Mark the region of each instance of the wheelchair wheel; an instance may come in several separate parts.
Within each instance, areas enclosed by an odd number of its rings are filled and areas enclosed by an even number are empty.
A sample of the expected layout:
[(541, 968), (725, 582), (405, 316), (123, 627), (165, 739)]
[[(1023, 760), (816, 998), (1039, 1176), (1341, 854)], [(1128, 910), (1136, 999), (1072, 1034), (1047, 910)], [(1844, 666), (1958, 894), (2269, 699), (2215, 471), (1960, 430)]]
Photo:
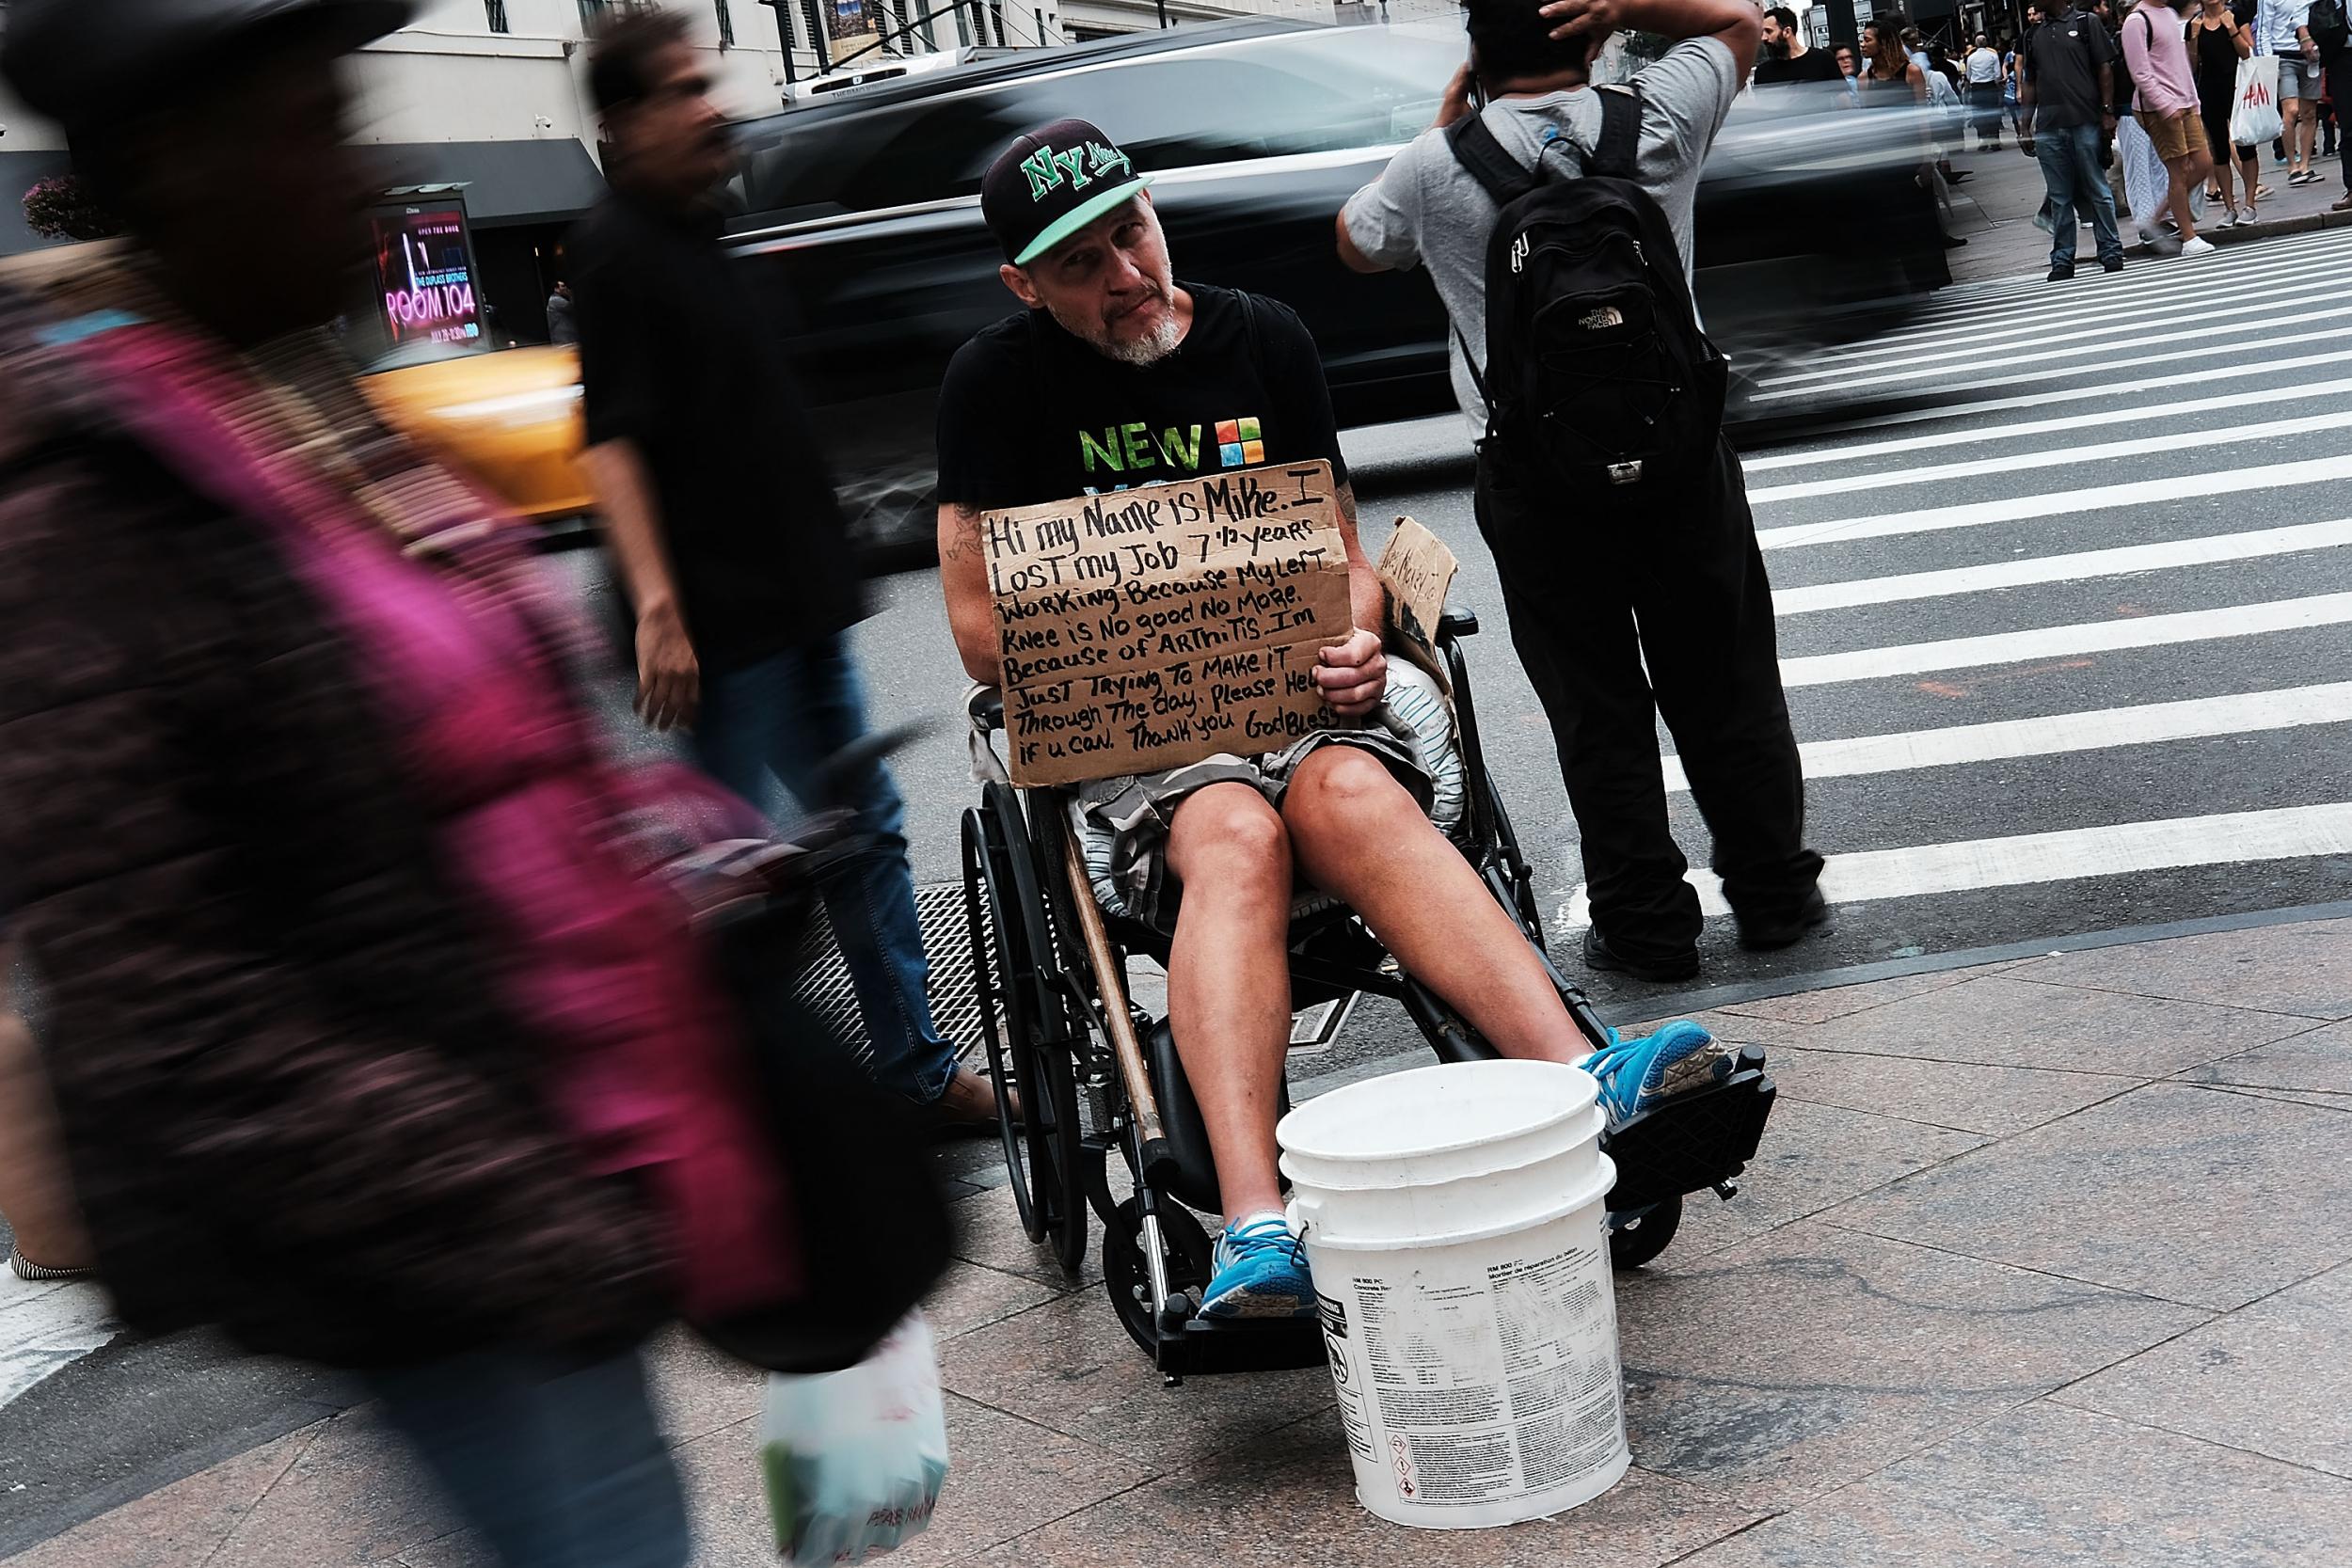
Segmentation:
[[(1148, 1353), (1156, 1351), (1149, 1272), (1144, 1254), (1139, 1202), (1131, 1196), (1118, 1207), (1116, 1221), (1105, 1227), (1103, 1258), (1105, 1288), (1120, 1322), (1138, 1346)], [(1170, 1293), (1204, 1291), (1213, 1271), (1213, 1243), (1190, 1210), (1168, 1201), (1158, 1212)]]
[[(1085, 1250), (1085, 1210), (1074, 1155), (1077, 1126), (1074, 1077), (1066, 1025), (1070, 1006), (1051, 977), (1052, 949), (1017, 798), (1003, 785), (992, 785), (982, 806), (965, 811), (962, 827), (967, 927), (975, 973), (975, 990), (997, 1099), (999, 1132), (1017, 1212), (1031, 1242), (1051, 1243), (1065, 1269), (1074, 1273)], [(1021, 1096), (1022, 1115), (1012, 1116), (1009, 1090)]]
[(1613, 1214), (1609, 1219), (1609, 1245), (1613, 1269), (1626, 1272), (1642, 1266), (1661, 1255), (1674, 1239), (1682, 1217), (1683, 1200), (1677, 1195), (1622, 1218)]

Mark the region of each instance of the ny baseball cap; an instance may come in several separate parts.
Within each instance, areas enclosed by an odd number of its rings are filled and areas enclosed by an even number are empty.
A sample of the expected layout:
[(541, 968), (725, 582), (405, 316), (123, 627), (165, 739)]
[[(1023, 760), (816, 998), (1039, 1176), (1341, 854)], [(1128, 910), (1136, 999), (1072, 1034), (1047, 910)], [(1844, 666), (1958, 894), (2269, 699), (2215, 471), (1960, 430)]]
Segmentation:
[(1090, 122), (1070, 118), (1031, 130), (1016, 139), (991, 164), (981, 188), (983, 216), (1012, 264), (1025, 266), (1081, 229), (1120, 205), (1150, 185), (1152, 177), (1136, 173), (1128, 156)]

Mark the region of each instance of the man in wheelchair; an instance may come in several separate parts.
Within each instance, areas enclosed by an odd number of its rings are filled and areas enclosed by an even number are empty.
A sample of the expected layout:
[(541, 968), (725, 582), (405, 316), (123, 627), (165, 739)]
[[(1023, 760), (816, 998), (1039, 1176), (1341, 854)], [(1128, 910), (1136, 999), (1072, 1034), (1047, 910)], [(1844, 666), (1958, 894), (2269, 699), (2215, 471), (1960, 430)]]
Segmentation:
[[(1591, 1054), (1537, 951), (1430, 815), (1438, 791), (1414, 732), (1388, 706), (1391, 671), (1382, 648), (1384, 591), (1359, 542), (1354, 503), (1315, 346), (1297, 316), (1279, 302), (1176, 280), (1144, 177), (1098, 128), (1068, 119), (1025, 134), (994, 162), (983, 185), (983, 212), (1007, 258), (999, 276), (1025, 309), (983, 330), (957, 354), (943, 387), (938, 429), (941, 578), (960, 657), (974, 680), (996, 684), (999, 656), (980, 531), (982, 513), (1229, 467), (1327, 459), (1333, 470), (1350, 574), (1354, 635), (1322, 651), (1314, 677), (1338, 724), (1261, 756), (1219, 756), (1161, 773), (1098, 781), (1078, 788), (1087, 836), (1109, 847), (1109, 878), (1127, 915), (1170, 934), (1168, 1006), (1177, 1051), (1207, 1132), (1227, 1224), (1200, 1309), (1207, 1317), (1311, 1316), (1315, 1297), (1281, 1216), (1275, 1132), (1292, 1009), (1286, 945), (1295, 895), (1311, 889), (1345, 902), (1398, 960), (1503, 1054), (1574, 1063)], [(1693, 1025), (1612, 1055), (1619, 1112), (1730, 1069), (1726, 1054)]]

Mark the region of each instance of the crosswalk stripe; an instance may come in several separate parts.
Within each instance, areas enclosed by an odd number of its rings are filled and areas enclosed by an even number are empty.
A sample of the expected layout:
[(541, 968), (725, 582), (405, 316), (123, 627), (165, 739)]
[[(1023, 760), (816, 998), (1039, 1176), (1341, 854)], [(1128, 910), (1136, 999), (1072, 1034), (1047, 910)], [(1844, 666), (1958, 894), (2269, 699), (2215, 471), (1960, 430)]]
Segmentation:
[[(1805, 743), (1799, 748), (1806, 779), (1865, 775), (2352, 721), (2352, 681), (2288, 689)], [(1679, 756), (1662, 758), (1668, 792), (1686, 792), (1690, 786)]]
[[(1909, 315), (1881, 341), (1928, 337), (1982, 324), (2031, 317), (2088, 316), (2134, 310), (2152, 315), (2178, 312), (2182, 301), (2165, 293), (2141, 287), (2085, 295), (2079, 291), (2036, 287), (1992, 300), (1962, 300), (1947, 306), (1932, 302)], [(2328, 275), (2343, 262), (2345, 246), (2293, 251), (2263, 248), (2224, 269), (2202, 265), (2194, 272), (2200, 286), (2228, 283), (2231, 289), (2217, 292), (2242, 299), (2253, 283)]]
[[(1762, 378), (1758, 385), (1773, 388), (1835, 380), (1842, 389), (1939, 375), (1954, 368), (1942, 361), (1981, 358), (1966, 348), (1913, 356), (1902, 369), (1880, 374), (1854, 375), (1852, 367), (1836, 366)], [(2258, 306), (2210, 313), (2174, 331), (2148, 334), (2127, 334), (2131, 346), (2185, 342), (2228, 336), (2247, 337), (2261, 325), (2259, 316), (2281, 314), (2275, 302), (2264, 302)], [(2100, 363), (2099, 343), (2077, 341), (2088, 338), (2126, 335), (2103, 332), (2044, 335), (2032, 351), (2009, 354), (2002, 362), (2015, 368), (2060, 358), (2074, 358), (2094, 367)], [(2352, 305), (2295, 312), (2297, 325), (2352, 315)], [(2216, 319), (2221, 316), (2255, 315), (2251, 321)]]
[[(2185, 386), (2204, 386), (2253, 377), (2274, 383), (2286, 372), (2352, 362), (2352, 348), (2272, 360), (2257, 356), (2228, 364), (2204, 366), (2197, 370), (2081, 388), (2061, 388), (1962, 403), (1890, 411), (1811, 426), (1805, 433), (1807, 439), (1821, 439), (1921, 423), (1979, 419), (1989, 414), (2097, 399), (2122, 402), (2142, 393)], [(1780, 466), (1832, 460), (1859, 448), (1809, 447), (1796, 452), (1741, 459), (1750, 467), (1762, 461)], [(1951, 434), (1963, 439), (1994, 439), (2023, 425), (1976, 424)], [(2299, 389), (2289, 386), (2265, 388), (2292, 395)], [(2008, 379), (1977, 385), (2011, 385)], [(2333, 341), (2338, 334), (2312, 334)]]
[[(2178, 323), (2185, 313), (2180, 299), (2144, 295), (2128, 300), (2105, 301), (2090, 309), (2075, 301), (1973, 316), (1962, 322), (1899, 328), (1867, 341), (1844, 346), (1833, 352), (1837, 364), (1851, 368), (1891, 356), (1913, 355), (1950, 346), (1993, 352), (2010, 346), (2010, 339), (2058, 341), (2113, 336), (2140, 322)], [(2339, 259), (2328, 257), (2270, 269), (2243, 278), (2243, 289), (2258, 297), (2242, 303), (2200, 309), (2198, 319), (2208, 320), (2279, 312), (2278, 293), (2334, 280), (2342, 269)], [(2072, 330), (2062, 336), (2050, 337), (2050, 327), (2061, 324)]]
[[(2128, 266), (2112, 283), (2103, 275), (2093, 273), (2079, 278), (2075, 287), (2058, 291), (2046, 282), (2040, 268), (2005, 277), (1951, 285), (1938, 291), (1922, 313), (1966, 313), (1994, 308), (2006, 301), (2047, 299), (2058, 294), (2072, 299), (2095, 298), (2102, 290), (2136, 291), (2146, 282), (2137, 269)], [(2232, 245), (2196, 269), (2199, 278), (2228, 278), (2278, 259), (2342, 251), (2352, 246), (2341, 230), (2328, 230)]]
[(2208, 429), (2167, 429), (2158, 435), (2026, 452), (1761, 487), (1749, 492), (1750, 502), (1758, 505), (1804, 499), (2057, 467), (2066, 467), (2178, 451), (2208, 442), (2207, 450), (2232, 450), (2254, 441), (2345, 429), (2347, 421), (2342, 410), (2332, 408), (2321, 414)]
[(2125, 483), (1805, 524), (1794, 524), (1756, 531), (1760, 546), (1767, 550), (1985, 525), (2055, 515), (2120, 510), (2138, 505), (2352, 478), (2352, 453), (2328, 457)]
[[(2207, 345), (2117, 358), (2077, 352), (2075, 364), (2044, 369), (2040, 374), (2044, 380), (2077, 375), (2106, 375), (2120, 369), (2195, 358), (2207, 368), (2201, 374), (2209, 378), (2230, 373), (2227, 363), (2216, 363), (2222, 350)], [(2294, 344), (2321, 341), (2341, 343), (2344, 334), (2341, 327), (2265, 336), (2260, 349), (2265, 353)], [(1970, 380), (1939, 383), (1931, 389), (1939, 396), (1992, 388), (2015, 386), (2020, 378), (2013, 371)], [(1820, 388), (1791, 388), (1782, 390), (1757, 390), (1750, 394), (1751, 404), (1820, 396)], [(2273, 375), (2283, 368), (2282, 361), (2257, 359), (2236, 362)], [(1851, 385), (1856, 388), (1914, 379), (1904, 374), (1858, 380)], [(2086, 390), (2103, 396), (2115, 395), (2118, 385), (2111, 380)], [(2035, 402), (2055, 401), (2058, 393), (2047, 390), (2039, 394)]]
[(2076, 624), (1782, 659), (1784, 687), (1808, 687), (1945, 670), (1979, 668), (2070, 656), (2263, 634), (2277, 631), (2352, 623), (2352, 591), (2222, 608)]
[[(1871, 443), (1742, 458), (1742, 468), (1749, 474), (1837, 462), (1848, 463), (1938, 448), (2007, 442), (2129, 421), (2165, 423), (2204, 413), (2283, 403), (2306, 404), (2352, 392), (2352, 378), (2307, 384), (2252, 387), (2240, 391), (2151, 406), (2128, 401), (2092, 412), (2009, 424), (1989, 424), (1928, 436), (1892, 438)], [(2042, 400), (2030, 398), (1994, 400), (2001, 406), (2030, 406)], [(2212, 378), (2197, 375), (2163, 379), (2202, 383)], [(2351, 352), (2328, 358), (2352, 358)], [(2100, 389), (2114, 397), (2114, 388)]]
[(1994, 589), (2085, 579), (2304, 552), (2352, 544), (2352, 517), (2328, 521), (2050, 556), (2003, 560), (1965, 566), (1774, 590), (1775, 615), (1789, 616), (1834, 609), (1954, 595)]
[[(1837, 905), (2177, 868), (2352, 853), (2352, 801), (2135, 822), (1828, 856), (1819, 887), (1826, 899)], [(1720, 879), (1711, 873), (1693, 869), (1687, 876), (1708, 917), (1730, 914)], [(1589, 895), (1581, 882), (1561, 912), (1561, 924), (1572, 934), (1591, 925)]]
[(0, 1407), (4, 1407), (50, 1376), (111, 1342), (122, 1328), (112, 1317), (110, 1301), (103, 1288), (86, 1281), (25, 1283), (9, 1277), (0, 1289)]

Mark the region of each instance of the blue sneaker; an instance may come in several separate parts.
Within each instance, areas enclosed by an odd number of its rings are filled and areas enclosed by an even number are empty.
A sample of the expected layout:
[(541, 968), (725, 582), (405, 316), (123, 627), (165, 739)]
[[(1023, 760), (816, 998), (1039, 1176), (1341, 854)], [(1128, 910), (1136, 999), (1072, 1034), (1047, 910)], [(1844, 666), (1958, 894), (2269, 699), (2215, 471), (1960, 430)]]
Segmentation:
[(1650, 1036), (1623, 1040), (1612, 1030), (1612, 1043), (1578, 1063), (1600, 1083), (1600, 1101), (1613, 1131), (1665, 1100), (1701, 1088), (1728, 1077), (1734, 1069), (1735, 1050), (1719, 1042), (1702, 1026), (1691, 1021), (1675, 1021)]
[(1235, 1221), (1220, 1232), (1214, 1248), (1214, 1272), (1200, 1307), (1201, 1315), (1215, 1319), (1311, 1317), (1316, 1312), (1316, 1299), (1301, 1244), (1292, 1237), (1281, 1215), (1263, 1214)]

